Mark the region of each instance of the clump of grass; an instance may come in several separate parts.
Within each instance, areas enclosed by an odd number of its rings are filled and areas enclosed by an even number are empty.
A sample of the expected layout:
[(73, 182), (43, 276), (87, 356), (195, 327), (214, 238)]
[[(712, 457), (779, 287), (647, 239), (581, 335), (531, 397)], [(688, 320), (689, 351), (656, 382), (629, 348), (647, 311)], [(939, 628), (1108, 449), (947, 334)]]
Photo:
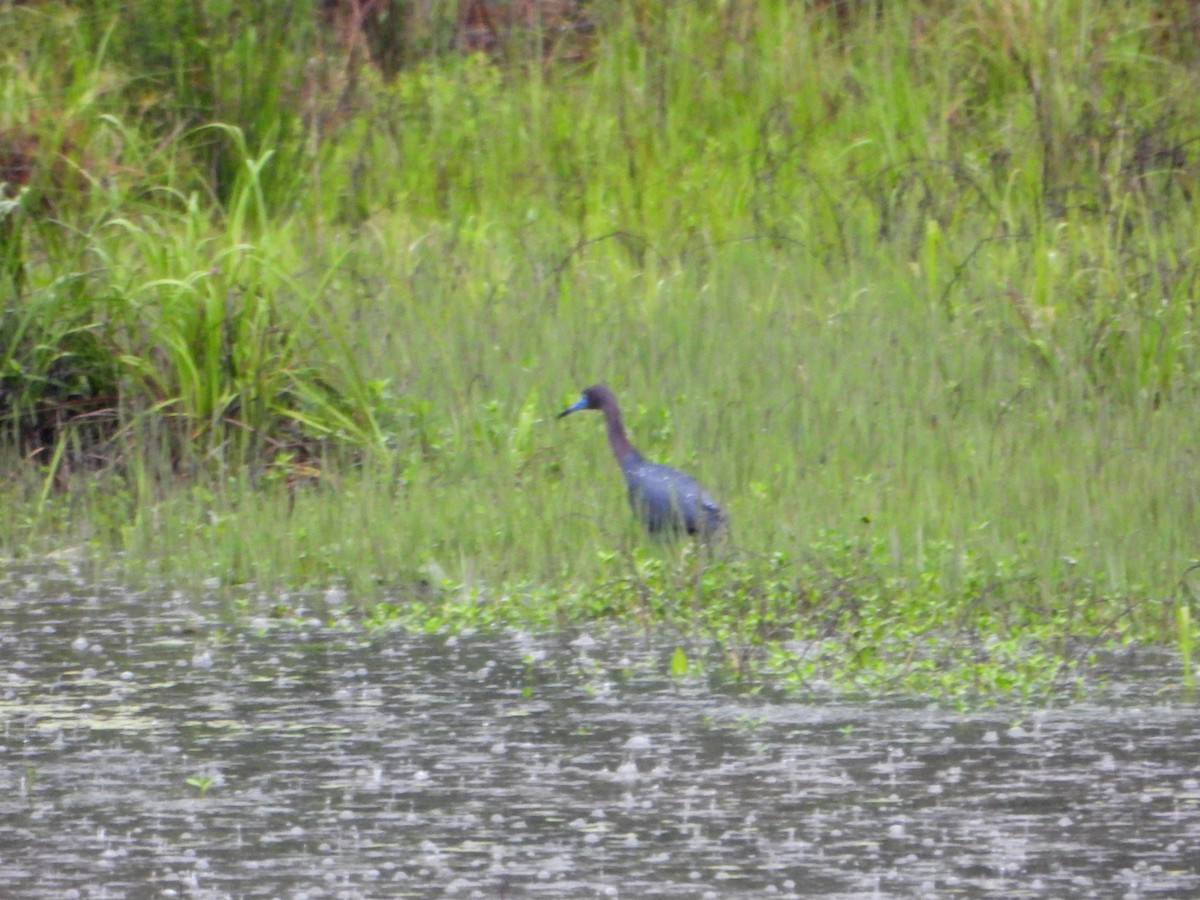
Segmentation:
[[(90, 271), (42, 284), (33, 280), (20, 308), (12, 308), (4, 318), (6, 403), (0, 409), (18, 437), (37, 457), (62, 442), (74, 441), (106, 463), (125, 464), (147, 450), (191, 468), (207, 458), (236, 466), (288, 454), (315, 457), (325, 441), (368, 450), (384, 444), (368, 389), (321, 304), (326, 289), (320, 282), (299, 287), (288, 273), (294, 259), (276, 235), (259, 232), (251, 223), (263, 216), (253, 178), (216, 228), (194, 195), (163, 194), (160, 208), (130, 217), (111, 217), (97, 223), (76, 251), (90, 260)], [(251, 170), (267, 161), (245, 161)]]
[[(351, 448), (353, 455), (382, 448), (383, 437), (375, 420), (379, 389), (364, 376), (324, 304), (338, 261), (330, 259), (316, 278), (296, 282), (298, 250), (275, 216), (294, 203), (309, 158), (302, 134), (289, 144), (271, 122), (300, 115), (276, 94), (240, 98), (237, 110), (215, 95), (209, 105), (190, 103), (188, 91), (236, 91), (261, 82), (267, 91), (282, 91), (284, 51), (273, 44), (266, 59), (254, 56), (255, 25), (234, 48), (191, 31), (176, 45), (154, 30), (171, 22), (149, 18), (146, 31), (131, 34), (97, 8), (88, 12), (83, 30), (63, 11), (11, 8), (3, 12), (42, 53), (13, 59), (9, 92), (16, 117), (0, 123), (9, 151), (0, 235), (6, 300), (0, 310), (0, 421), (15, 450), (50, 467), (44, 485), (65, 487), (67, 471), (116, 471), (131, 475), (149, 466), (170, 475), (274, 464), (309, 467), (332, 447)], [(214, 55), (159, 71), (142, 53), (195, 44)], [(113, 57), (145, 63), (148, 84), (113, 70)], [(230, 109), (247, 127), (207, 119)], [(203, 18), (214, 10), (204, 6), (187, 14)], [(218, 159), (196, 151), (219, 145)], [(203, 69), (209, 84), (201, 89), (195, 75)]]

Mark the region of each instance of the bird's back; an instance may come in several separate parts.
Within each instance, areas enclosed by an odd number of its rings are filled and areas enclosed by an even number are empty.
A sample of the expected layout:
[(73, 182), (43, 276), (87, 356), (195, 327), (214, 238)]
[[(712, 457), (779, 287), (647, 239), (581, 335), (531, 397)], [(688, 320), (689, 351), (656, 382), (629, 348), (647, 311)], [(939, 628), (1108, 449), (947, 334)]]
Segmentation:
[(639, 454), (633, 452), (620, 461), (628, 489), (630, 502), (636, 513), (652, 533), (664, 531), (685, 531), (689, 534), (712, 534), (721, 529), (725, 522), (724, 513), (709, 493), (691, 476), (671, 466), (644, 460)]

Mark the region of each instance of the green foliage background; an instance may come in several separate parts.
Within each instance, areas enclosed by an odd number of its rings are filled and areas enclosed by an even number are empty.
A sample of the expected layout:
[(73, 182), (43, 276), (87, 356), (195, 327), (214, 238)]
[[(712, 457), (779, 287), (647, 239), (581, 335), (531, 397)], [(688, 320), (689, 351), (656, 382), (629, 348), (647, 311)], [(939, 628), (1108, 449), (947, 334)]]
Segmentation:
[[(1176, 640), (1198, 545), (1197, 198), (1200, 171), (1199, 26), (1190, 3), (986, 0), (845, 5), (790, 2), (588, 3), (596, 28), (583, 53), (510, 47), (500, 60), (451, 51), (452, 9), (396, 7), (393, 62), (387, 78), (310, 5), (139, 2), (0, 6), (7, 42), (0, 65), (0, 158), (8, 185), (0, 212), (0, 412), (5, 450), (0, 546), (10, 557), (64, 550), (173, 585), (209, 579), (242, 605), (274, 604), (285, 587), (324, 615), (342, 615), (319, 600), (331, 584), (370, 620), (433, 628), (510, 621), (549, 627), (599, 617), (676, 628), (714, 648), (723, 671), (834, 677), (856, 687), (974, 692), (1051, 684), (1107, 640)], [(597, 421), (552, 418), (586, 384), (603, 378), (617, 390), (642, 452), (695, 471), (730, 508), (735, 540), (717, 556), (647, 544), (634, 527)]]

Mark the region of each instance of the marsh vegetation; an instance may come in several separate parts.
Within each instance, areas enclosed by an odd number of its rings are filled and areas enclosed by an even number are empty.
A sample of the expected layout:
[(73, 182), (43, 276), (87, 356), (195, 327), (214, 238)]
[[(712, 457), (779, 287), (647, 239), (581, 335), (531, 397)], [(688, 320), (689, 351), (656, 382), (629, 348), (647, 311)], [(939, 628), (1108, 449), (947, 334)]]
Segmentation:
[[(136, 581), (220, 588), (235, 607), (292, 612), (281, 591), (350, 597), (367, 623), (434, 629), (498, 625), (557, 627), (602, 617), (680, 633), (691, 660), (740, 677), (827, 678), (852, 689), (978, 694), (1066, 683), (1091, 651), (1112, 641), (1191, 643), (1189, 567), (1200, 546), (1197, 191), (1200, 187), (1199, 24), (1188, 2), (898, 2), (883, 4), (590, 2), (587, 38), (559, 54), (553, 41), (512, 39), (488, 56), (455, 47), (453, 13), (414, 4), (385, 67), (359, 41), (303, 4), (162, 3), (4, 4), (0, 123), (0, 509), (0, 551), (11, 558), (70, 552)], [(603, 379), (630, 401), (625, 420), (644, 453), (697, 474), (729, 508), (735, 548), (721, 556), (647, 543), (633, 522), (604, 444), (591, 430), (554, 427), (553, 416), (582, 386)]]

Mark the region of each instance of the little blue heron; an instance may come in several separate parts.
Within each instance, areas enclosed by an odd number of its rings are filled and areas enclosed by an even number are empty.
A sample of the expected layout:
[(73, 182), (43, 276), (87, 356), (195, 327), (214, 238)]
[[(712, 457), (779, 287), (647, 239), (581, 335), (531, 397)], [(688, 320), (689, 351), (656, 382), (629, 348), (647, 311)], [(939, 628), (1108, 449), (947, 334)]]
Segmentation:
[(651, 533), (686, 531), (690, 535), (711, 536), (723, 529), (727, 522), (725, 514), (707, 491), (691, 476), (671, 466), (647, 461), (632, 445), (627, 437), (621, 412), (615, 395), (604, 383), (584, 388), (581, 399), (561, 412), (558, 419), (581, 410), (601, 410), (605, 416), (609, 443), (625, 478), (631, 505)]

